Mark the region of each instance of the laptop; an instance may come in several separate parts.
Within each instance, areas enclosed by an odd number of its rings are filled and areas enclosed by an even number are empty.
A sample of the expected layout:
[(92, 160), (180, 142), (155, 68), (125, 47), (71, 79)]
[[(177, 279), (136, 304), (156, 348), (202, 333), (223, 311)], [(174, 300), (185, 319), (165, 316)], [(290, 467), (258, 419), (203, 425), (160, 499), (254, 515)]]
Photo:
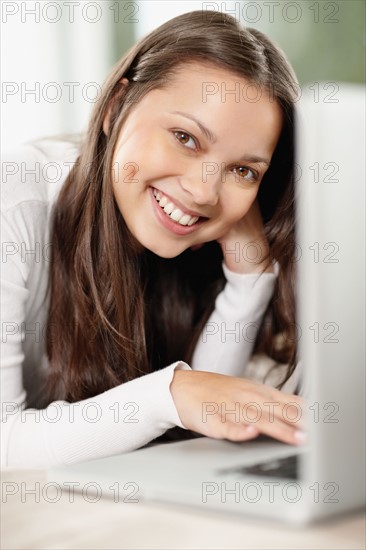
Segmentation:
[(318, 94), (314, 94), (314, 86), (304, 86), (298, 105), (297, 144), (297, 182), (298, 302), (299, 348), (305, 374), (302, 381), (303, 393), (307, 399), (306, 414), (309, 438), (306, 446), (296, 447), (265, 437), (239, 443), (202, 437), (171, 443), (153, 444), (133, 452), (49, 470), (48, 482), (79, 483), (74, 489), (124, 502), (152, 501), (176, 504), (229, 514), (256, 516), (298, 524), (303, 524), (363, 507), (365, 500), (365, 317), (364, 311), (365, 285), (364, 263), (365, 259), (364, 187), (365, 183), (365, 90), (364, 86), (339, 83), (337, 92), (327, 83), (319, 83)]

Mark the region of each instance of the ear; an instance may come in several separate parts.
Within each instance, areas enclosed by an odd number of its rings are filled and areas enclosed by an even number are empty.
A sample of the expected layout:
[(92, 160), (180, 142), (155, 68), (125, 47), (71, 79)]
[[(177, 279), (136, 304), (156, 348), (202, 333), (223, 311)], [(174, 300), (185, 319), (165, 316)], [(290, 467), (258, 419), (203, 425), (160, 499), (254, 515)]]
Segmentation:
[[(110, 123), (110, 119), (113, 105), (115, 98), (118, 94), (118, 91), (113, 98), (110, 101), (103, 123), (103, 131), (106, 136), (108, 136)], [(125, 87), (129, 84), (129, 80), (127, 78), (123, 77), (120, 81), (120, 85), (124, 88)]]

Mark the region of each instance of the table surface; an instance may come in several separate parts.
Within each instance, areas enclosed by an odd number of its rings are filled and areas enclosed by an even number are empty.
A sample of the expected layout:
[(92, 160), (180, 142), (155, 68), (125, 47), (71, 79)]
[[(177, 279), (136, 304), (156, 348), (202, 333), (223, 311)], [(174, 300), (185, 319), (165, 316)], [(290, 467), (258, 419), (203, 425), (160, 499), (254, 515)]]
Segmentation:
[[(115, 502), (111, 499), (101, 499), (95, 502), (88, 502), (82, 495), (75, 492), (73, 497), (63, 489), (53, 503), (56, 492), (42, 499), (42, 488), (47, 482), (46, 472), (37, 470), (27, 471), (6, 470), (1, 473), (2, 490), (1, 511), (1, 550), (42, 549), (89, 549), (211, 549), (292, 549), (317, 549), (348, 550), (365, 549), (365, 516), (360, 514), (335, 519), (304, 528), (284, 526), (273, 522), (237, 517), (184, 507), (143, 502), (135, 503)], [(25, 487), (36, 491), (26, 493)]]

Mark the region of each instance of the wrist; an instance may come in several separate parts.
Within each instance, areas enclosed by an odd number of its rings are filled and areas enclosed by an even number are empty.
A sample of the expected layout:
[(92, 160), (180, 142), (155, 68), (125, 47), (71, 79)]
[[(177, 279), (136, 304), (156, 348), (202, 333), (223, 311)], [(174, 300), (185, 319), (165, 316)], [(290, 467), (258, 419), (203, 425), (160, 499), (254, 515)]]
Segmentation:
[(224, 245), (223, 250), (223, 258), (225, 267), (231, 272), (241, 274), (270, 273), (274, 273), (273, 263), (270, 256), (268, 244), (260, 241), (251, 241), (244, 245), (240, 245), (240, 242), (235, 243), (235, 247), (231, 247), (228, 250)]
[(187, 380), (187, 375), (193, 371), (189, 370), (183, 370), (175, 369), (174, 372), (172, 380), (169, 387), (169, 388), (174, 400), (174, 395), (176, 395), (178, 391), (178, 387), (181, 387)]

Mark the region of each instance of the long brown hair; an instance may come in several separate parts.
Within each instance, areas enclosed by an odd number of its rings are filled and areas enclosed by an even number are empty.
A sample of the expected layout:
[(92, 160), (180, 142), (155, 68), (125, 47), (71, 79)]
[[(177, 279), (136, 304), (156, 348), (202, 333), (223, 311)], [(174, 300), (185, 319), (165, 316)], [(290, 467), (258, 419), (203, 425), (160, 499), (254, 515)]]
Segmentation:
[[(138, 42), (116, 65), (104, 85), (102, 94), (92, 114), (88, 130), (75, 165), (64, 183), (53, 209), (51, 233), (52, 253), (48, 291), (50, 295), (46, 347), (50, 367), (46, 390), (48, 400), (62, 399), (72, 402), (96, 395), (112, 387), (182, 359), (189, 363), (201, 331), (214, 307), (215, 298), (225, 284), (220, 246), (215, 242), (208, 243), (199, 250), (187, 250), (174, 259), (164, 259), (140, 247), (128, 229), (114, 199), (111, 178), (113, 153), (121, 127), (133, 106), (151, 90), (167, 86), (180, 65), (192, 61), (207, 62), (226, 69), (269, 92), (283, 110), (283, 129), (269, 168), (261, 184), (258, 197), (272, 256), (279, 264), (280, 271), (274, 295), (256, 339), (255, 350), (263, 352), (279, 362), (288, 364), (287, 379), (296, 365), (296, 343), (294, 284), (294, 167), (293, 134), (296, 79), (284, 55), (267, 37), (257, 30), (240, 27), (232, 16), (213, 11), (194, 11), (172, 19)], [(103, 132), (103, 122), (110, 107), (110, 122), (108, 136)], [(126, 88), (120, 84), (124, 76), (131, 82)]]

